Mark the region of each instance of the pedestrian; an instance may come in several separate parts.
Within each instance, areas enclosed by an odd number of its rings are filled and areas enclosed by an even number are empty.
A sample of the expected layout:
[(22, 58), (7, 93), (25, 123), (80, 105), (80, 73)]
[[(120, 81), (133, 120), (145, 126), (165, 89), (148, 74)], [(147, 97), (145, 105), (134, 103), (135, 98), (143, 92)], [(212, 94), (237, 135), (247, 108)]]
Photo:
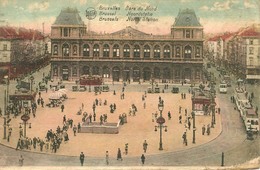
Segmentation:
[(125, 153), (127, 156), (128, 152), (128, 143), (126, 143), (125, 146)]
[(210, 125), (207, 125), (207, 135), (210, 135)]
[(78, 134), (80, 132), (81, 126), (79, 122), (77, 128)]
[(190, 131), (191, 124), (190, 120), (189, 122), (188, 120), (188, 128)]
[(145, 154), (146, 153), (148, 145), (148, 142), (147, 144), (146, 139), (143, 144), (143, 149)]
[(182, 115), (179, 115), (179, 123), (182, 124)]
[(168, 112), (168, 120), (172, 119), (171, 118), (171, 114), (169, 110)]
[(184, 99), (186, 99), (186, 93), (184, 93), (183, 96)]
[(61, 112), (65, 111), (64, 110), (64, 105), (62, 103), (61, 108)]
[(109, 165), (109, 154), (107, 150), (106, 152), (106, 158), (105, 156), (106, 160), (106, 164)]
[(205, 125), (203, 125), (202, 130), (202, 135), (204, 135), (206, 130)]
[(73, 127), (74, 136), (76, 136), (77, 128), (75, 124)]
[(66, 122), (66, 115), (64, 115), (63, 118), (63, 124), (67, 123)]
[(24, 159), (22, 155), (20, 155), (19, 162), (19, 166), (23, 166), (23, 163)]
[(142, 154), (141, 159), (142, 164), (143, 166), (145, 162), (145, 158), (144, 154)]
[(44, 103), (43, 99), (41, 99), (41, 103), (42, 107), (44, 107)]
[(117, 156), (117, 160), (121, 159), (120, 160), (122, 161), (123, 160), (122, 157), (120, 148), (118, 148)]
[(143, 106), (144, 110), (146, 107), (146, 102), (144, 101)]
[(83, 165), (85, 156), (83, 152), (81, 152), (80, 157), (80, 161), (82, 167)]
[(220, 108), (218, 108), (218, 114), (220, 114)]
[(183, 139), (183, 145), (184, 143), (187, 147), (187, 135), (185, 131), (182, 137)]

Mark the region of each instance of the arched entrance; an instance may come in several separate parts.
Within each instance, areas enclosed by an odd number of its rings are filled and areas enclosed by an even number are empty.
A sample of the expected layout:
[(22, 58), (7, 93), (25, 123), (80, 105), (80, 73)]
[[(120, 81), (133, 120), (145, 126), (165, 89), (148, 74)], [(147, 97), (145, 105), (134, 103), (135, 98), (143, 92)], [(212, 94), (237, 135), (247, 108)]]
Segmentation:
[(151, 78), (151, 69), (147, 67), (146, 66), (143, 70), (143, 79), (144, 81), (152, 79)]
[(138, 67), (134, 67), (133, 70), (133, 82), (139, 82), (140, 80), (140, 68)]
[(92, 75), (99, 75), (99, 67), (95, 66), (94, 66), (92, 70)]
[(118, 67), (113, 67), (112, 72), (112, 77), (113, 81), (117, 81), (118, 83), (120, 76), (120, 68)]
[(123, 81), (130, 81), (130, 68), (129, 67), (125, 67), (123, 71)]
[(69, 70), (68, 66), (63, 66), (62, 69), (62, 80), (63, 80), (67, 81), (69, 78)]
[(156, 67), (154, 69), (154, 73), (153, 78), (158, 79), (160, 79), (160, 68)]
[(90, 68), (88, 66), (84, 66), (82, 69), (82, 71), (81, 75), (90, 75)]
[(109, 78), (110, 76), (110, 69), (106, 66), (105, 65), (102, 69), (102, 77), (105, 78)]
[(191, 80), (191, 69), (189, 68), (185, 68), (184, 73), (184, 79), (188, 79)]
[(170, 79), (171, 77), (170, 73), (170, 69), (167, 67), (163, 69), (163, 79)]

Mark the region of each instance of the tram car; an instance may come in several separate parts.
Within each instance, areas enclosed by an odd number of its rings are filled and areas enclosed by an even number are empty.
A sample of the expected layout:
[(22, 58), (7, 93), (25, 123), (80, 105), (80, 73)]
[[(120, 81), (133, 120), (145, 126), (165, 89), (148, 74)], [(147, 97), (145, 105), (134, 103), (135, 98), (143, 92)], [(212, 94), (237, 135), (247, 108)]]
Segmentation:
[(241, 116), (245, 125), (246, 130), (247, 132), (250, 131), (257, 133), (259, 132), (259, 122), (258, 115), (254, 109), (252, 108), (248, 109), (243, 109), (241, 113), (242, 113)]
[(94, 75), (95, 76), (84, 75), (80, 77), (79, 82), (80, 85), (102, 85), (103, 81), (102, 77)]

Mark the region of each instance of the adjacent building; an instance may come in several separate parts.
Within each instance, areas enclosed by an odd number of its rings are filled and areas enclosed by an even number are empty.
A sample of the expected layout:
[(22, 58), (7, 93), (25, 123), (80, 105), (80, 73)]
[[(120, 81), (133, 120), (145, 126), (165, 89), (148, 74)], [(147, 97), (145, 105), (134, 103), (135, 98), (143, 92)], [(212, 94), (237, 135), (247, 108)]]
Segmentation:
[(170, 82), (174, 81), (179, 82), (185, 79), (189, 79), (196, 82), (201, 81), (202, 77), (203, 55), (203, 27), (200, 23), (194, 11), (190, 9), (180, 10), (171, 28), (169, 28), (170, 35), (152, 35), (138, 30), (128, 26), (121, 30), (108, 34), (98, 34), (87, 31), (87, 27), (81, 18), (77, 9), (66, 8), (62, 10), (51, 28), (51, 45), (52, 49), (51, 66), (51, 77), (54, 79), (60, 79), (68, 81), (74, 81), (83, 75), (98, 75), (104, 78), (105, 81), (127, 81), (131, 82), (148, 81), (152, 79)]
[(14, 78), (22, 74), (28, 73), (38, 67), (39, 64), (46, 61), (46, 43), (44, 37), (42, 33), (36, 30), (32, 30), (23, 28), (12, 27), (6, 26), (2, 26), (0, 29), (0, 79), (7, 75), (11, 78)]

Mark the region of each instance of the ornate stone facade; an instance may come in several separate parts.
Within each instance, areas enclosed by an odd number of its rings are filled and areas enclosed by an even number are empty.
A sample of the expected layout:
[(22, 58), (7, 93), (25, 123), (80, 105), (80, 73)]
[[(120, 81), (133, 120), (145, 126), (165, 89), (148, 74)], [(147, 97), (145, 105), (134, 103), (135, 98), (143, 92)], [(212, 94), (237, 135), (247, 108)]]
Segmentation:
[(196, 82), (201, 81), (202, 77), (203, 58), (203, 28), (197, 19), (194, 11), (188, 9), (180, 11), (171, 29), (171, 35), (150, 35), (129, 27), (119, 31), (109, 34), (103, 34), (87, 33), (86, 26), (82, 21), (77, 10), (68, 8), (61, 11), (55, 22), (52, 26), (51, 39), (52, 44), (51, 75), (53, 79), (60, 79), (72, 81), (76, 80), (82, 75), (99, 75), (103, 77), (105, 81), (148, 81), (153, 78), (159, 81), (163, 80), (172, 82), (181, 81), (185, 79), (189, 79)]

